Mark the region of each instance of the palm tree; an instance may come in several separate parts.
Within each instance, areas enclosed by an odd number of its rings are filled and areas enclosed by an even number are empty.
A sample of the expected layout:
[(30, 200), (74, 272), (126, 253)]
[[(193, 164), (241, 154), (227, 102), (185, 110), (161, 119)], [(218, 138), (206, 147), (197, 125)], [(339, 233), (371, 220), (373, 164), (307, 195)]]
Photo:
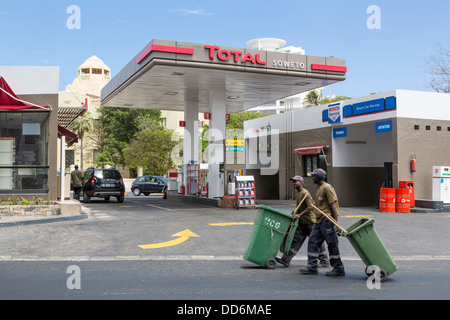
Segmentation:
[(89, 112), (86, 112), (85, 114), (79, 117), (70, 124), (70, 129), (76, 131), (77, 134), (80, 140), (80, 155), (81, 159), (80, 168), (81, 171), (84, 171), (83, 164), (83, 142), (84, 134), (89, 131), (92, 130), (93, 126), (93, 122), (94, 120), (92, 116)]
[(314, 90), (313, 90), (309, 92), (308, 92), (303, 102), (305, 108), (316, 106), (319, 106), (320, 104), (321, 99), (321, 95), (318, 91)]

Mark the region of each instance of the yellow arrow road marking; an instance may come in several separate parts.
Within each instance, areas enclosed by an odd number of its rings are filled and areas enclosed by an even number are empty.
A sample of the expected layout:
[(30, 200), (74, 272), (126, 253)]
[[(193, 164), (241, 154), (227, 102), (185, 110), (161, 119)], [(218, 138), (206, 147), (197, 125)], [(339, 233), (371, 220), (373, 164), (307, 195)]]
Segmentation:
[(139, 245), (137, 246), (143, 249), (152, 249), (165, 247), (174, 246), (182, 243), (186, 241), (191, 237), (199, 237), (198, 235), (194, 233), (187, 229), (187, 230), (182, 231), (171, 236), (174, 237), (179, 237), (179, 238), (171, 241), (160, 243), (143, 245)]
[(242, 225), (252, 225), (255, 223), (249, 222), (232, 222), (230, 223), (211, 223), (208, 225), (215, 226), (225, 226)]

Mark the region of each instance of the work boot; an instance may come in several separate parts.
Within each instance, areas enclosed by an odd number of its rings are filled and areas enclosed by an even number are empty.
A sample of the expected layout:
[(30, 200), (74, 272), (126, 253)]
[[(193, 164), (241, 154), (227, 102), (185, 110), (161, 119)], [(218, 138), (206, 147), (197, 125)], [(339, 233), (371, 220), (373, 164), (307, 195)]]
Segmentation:
[(285, 267), (289, 267), (290, 265), (290, 261), (284, 259), (283, 257), (281, 258), (276, 257), (275, 260), (279, 263), (285, 266)]
[(329, 261), (320, 261), (318, 265), (319, 268), (328, 268), (330, 266), (328, 262)]
[(318, 273), (318, 271), (316, 270), (312, 270), (306, 267), (302, 267), (301, 269), (300, 267), (300, 273), (302, 274), (306, 274), (317, 275)]
[(326, 274), (326, 276), (345, 276), (345, 271), (340, 271), (330, 270), (332, 271), (328, 271), (324, 274)]

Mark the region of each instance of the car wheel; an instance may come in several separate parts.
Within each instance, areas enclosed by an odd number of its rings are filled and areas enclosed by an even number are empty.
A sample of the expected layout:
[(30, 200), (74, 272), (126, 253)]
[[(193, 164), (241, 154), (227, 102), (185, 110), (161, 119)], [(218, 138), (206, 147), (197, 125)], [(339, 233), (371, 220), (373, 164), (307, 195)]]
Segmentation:
[(105, 201), (109, 201), (110, 200), (110, 196), (108, 196), (104, 198)]
[(117, 197), (117, 201), (120, 203), (123, 203), (124, 201), (124, 195), (119, 196)]
[(86, 203), (90, 203), (91, 199), (91, 198), (87, 193), (85, 190), (83, 193), (83, 202)]
[(141, 190), (140, 189), (136, 187), (136, 189), (135, 187), (132, 191), (135, 196), (139, 196), (141, 194)]

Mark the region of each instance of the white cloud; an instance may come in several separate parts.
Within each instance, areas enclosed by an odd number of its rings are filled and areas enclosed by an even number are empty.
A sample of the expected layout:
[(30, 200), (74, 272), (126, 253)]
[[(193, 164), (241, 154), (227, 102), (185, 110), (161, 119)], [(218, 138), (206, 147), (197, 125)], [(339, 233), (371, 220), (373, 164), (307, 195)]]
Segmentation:
[(208, 12), (205, 10), (200, 8), (194, 9), (181, 8), (177, 8), (169, 11), (172, 12), (177, 12), (182, 14), (183, 15), (190, 15), (207, 16), (212, 16), (212, 13)]

